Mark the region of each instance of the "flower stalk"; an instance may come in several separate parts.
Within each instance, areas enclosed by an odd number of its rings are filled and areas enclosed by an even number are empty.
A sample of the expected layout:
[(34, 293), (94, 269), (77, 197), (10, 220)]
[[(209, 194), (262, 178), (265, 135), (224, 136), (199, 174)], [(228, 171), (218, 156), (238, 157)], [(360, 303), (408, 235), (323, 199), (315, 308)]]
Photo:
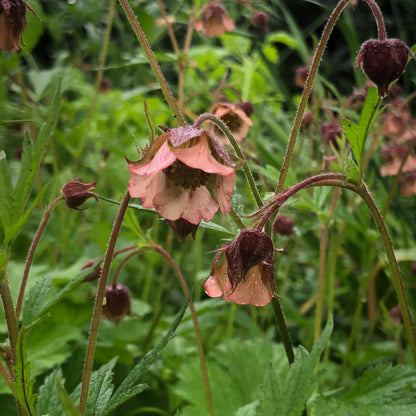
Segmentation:
[(151, 67), (155, 75), (171, 110), (175, 116), (179, 125), (183, 126), (185, 125), (185, 121), (178, 105), (170, 89), (161, 69), (141, 27), (141, 26), (127, 0), (119, 0), (122, 7), (145, 53)]
[(25, 267), (21, 283), (17, 302), (16, 307), (16, 319), (19, 320), (20, 313), (23, 301), (23, 298), (26, 286), (29, 273), (33, 260), (35, 252), (41, 237), (45, 229), (47, 224), (54, 209), (64, 197), (60, 195), (47, 207), (45, 211), (41, 222), (39, 225), (38, 229), (32, 242), (29, 251), (26, 261)]
[(83, 374), (80, 399), (78, 407), (80, 413), (84, 415), (86, 408), (87, 400), (93, 364), (97, 339), (100, 320), (102, 313), (103, 304), (107, 280), (109, 273), (118, 236), (124, 216), (128, 207), (130, 199), (130, 195), (127, 190), (124, 196), (117, 215), (113, 225), (103, 264), (97, 292), (91, 325), (87, 350)]

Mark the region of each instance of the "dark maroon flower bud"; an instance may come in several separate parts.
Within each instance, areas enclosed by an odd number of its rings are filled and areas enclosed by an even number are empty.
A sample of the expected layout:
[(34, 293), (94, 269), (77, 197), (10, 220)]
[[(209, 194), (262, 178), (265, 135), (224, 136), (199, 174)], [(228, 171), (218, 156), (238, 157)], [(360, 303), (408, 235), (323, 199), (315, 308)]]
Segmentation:
[[(98, 280), (101, 274), (102, 269), (100, 265), (97, 266), (97, 267), (92, 270), (90, 274), (85, 277), (84, 282), (89, 282), (93, 281)], [(95, 264), (96, 261), (95, 260), (91, 260), (87, 262), (82, 266), (81, 270), (84, 270), (91, 267)]]
[(7, 50), (20, 50), (23, 43), (22, 40), (22, 35), (26, 25), (26, 3), (21, 0), (0, 0), (0, 49)]
[(270, 32), (269, 31), (268, 23), (269, 17), (267, 13), (259, 11), (254, 14), (252, 18), (252, 24), (266, 33)]
[(302, 127), (305, 128), (309, 126), (313, 123), (314, 119), (313, 114), (309, 111), (308, 111), (304, 113), (302, 119)]
[(393, 324), (394, 325), (402, 325), (403, 323), (402, 315), (401, 311), (400, 306), (394, 306), (389, 312), (390, 317)]
[(88, 198), (93, 197), (98, 203), (98, 196), (91, 192), (95, 189), (94, 187), (97, 182), (96, 181), (86, 184), (82, 183), (79, 179), (75, 179), (70, 181), (62, 187), (61, 191), (64, 197), (67, 207), (78, 210), (83, 210), (79, 208)]
[(339, 146), (336, 139), (342, 137), (342, 127), (334, 120), (329, 121), (331, 122), (326, 122), (322, 124), (320, 128), (324, 143), (327, 145), (330, 143), (332, 143), (334, 147), (338, 150)]
[(363, 70), (370, 80), (376, 84), (380, 98), (383, 98), (387, 96), (390, 83), (400, 77), (406, 68), (409, 52), (409, 50), (405, 43), (399, 39), (370, 39), (363, 43), (356, 60), (356, 70), (361, 65)]
[(106, 318), (115, 321), (117, 324), (123, 317), (131, 315), (131, 301), (130, 297), (129, 290), (125, 285), (119, 283), (106, 286), (105, 295), (105, 303), (103, 307), (103, 313)]
[(273, 244), (269, 236), (264, 232), (257, 229), (246, 228), (242, 230), (235, 240), (231, 242), (225, 252), (228, 265), (228, 277), (230, 280), (233, 288), (242, 280), (250, 268), (266, 261), (271, 267), (274, 267), (274, 251)]
[(251, 102), (249, 101), (245, 101), (247, 102), (242, 102), (238, 104), (238, 107), (243, 110), (245, 114), (249, 117), (250, 117), (254, 110), (254, 108)]
[(302, 67), (298, 67), (295, 72), (295, 80), (294, 78), (295, 85), (299, 86), (300, 88), (304, 88), (305, 83), (309, 74), (309, 68), (305, 66), (300, 66)]
[(277, 216), (274, 222), (273, 227), (274, 231), (284, 236), (290, 236), (294, 234), (294, 221), (291, 217), (283, 215), (279, 215), (281, 216)]
[(185, 243), (186, 238), (190, 233), (192, 237), (194, 239), (195, 239), (195, 235), (198, 228), (199, 224), (193, 224), (186, 220), (182, 218), (177, 219), (179, 220), (167, 220), (166, 218), (166, 221), (178, 237), (181, 242)]
[[(214, 259), (211, 274), (204, 283), (204, 288), (208, 296), (215, 297), (221, 296), (225, 301), (232, 301), (238, 304), (252, 304), (258, 306), (263, 306), (268, 304), (271, 300), (273, 296), (277, 296), (274, 280), (274, 250), (272, 242), (269, 236), (265, 233), (257, 229), (243, 229), (237, 237), (232, 241), (226, 244), (219, 249)], [(221, 262), (222, 254), (226, 255)]]

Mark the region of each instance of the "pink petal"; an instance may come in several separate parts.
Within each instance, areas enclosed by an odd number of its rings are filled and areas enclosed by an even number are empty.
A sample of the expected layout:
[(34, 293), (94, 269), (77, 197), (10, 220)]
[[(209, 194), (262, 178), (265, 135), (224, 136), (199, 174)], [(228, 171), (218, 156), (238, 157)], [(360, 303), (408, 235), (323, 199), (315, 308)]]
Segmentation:
[(173, 150), (176, 158), (188, 166), (197, 169), (203, 170), (204, 172), (222, 175), (224, 176), (231, 175), (234, 171), (233, 167), (226, 166), (220, 163), (212, 156), (206, 135), (204, 134), (195, 146), (187, 148), (179, 148)]
[(209, 276), (207, 280), (205, 280), (204, 285), (204, 289), (207, 295), (211, 297), (221, 297), (223, 296), (223, 292), (215, 278), (213, 276)]
[(193, 224), (199, 224), (201, 220), (207, 221), (211, 221), (219, 207), (212, 198), (208, 190), (204, 187), (198, 187), (193, 191), (178, 187), (172, 187), (160, 192), (153, 200), (156, 209), (161, 216), (169, 220), (175, 220), (182, 218)]
[(219, 266), (216, 264), (213, 266), (212, 275), (205, 280), (204, 285), (204, 289), (208, 296), (213, 297), (224, 297), (231, 289), (231, 284), (227, 276), (227, 261), (225, 258)]
[(172, 164), (176, 159), (175, 155), (170, 148), (167, 139), (158, 150), (155, 155), (151, 161), (145, 164), (137, 166), (133, 164), (128, 164), (128, 169), (134, 174), (143, 176), (145, 175), (152, 176), (161, 171)]
[(268, 284), (264, 282), (262, 278), (261, 267), (259, 266), (253, 266), (247, 273), (245, 277), (237, 286), (234, 292), (224, 300), (230, 300), (238, 304), (252, 304), (256, 306), (264, 306), (270, 303), (273, 295), (271, 289)]
[(219, 205), (221, 212), (225, 214), (226, 213), (231, 211), (230, 199), (234, 188), (235, 176), (235, 172), (231, 175), (227, 176), (217, 176), (216, 181), (216, 195)]
[(131, 197), (141, 198), (143, 207), (148, 208), (155, 208), (153, 201), (156, 195), (162, 192), (166, 187), (166, 176), (162, 173), (152, 176), (146, 176), (137, 175), (131, 172), (130, 178), (128, 184), (128, 189)]

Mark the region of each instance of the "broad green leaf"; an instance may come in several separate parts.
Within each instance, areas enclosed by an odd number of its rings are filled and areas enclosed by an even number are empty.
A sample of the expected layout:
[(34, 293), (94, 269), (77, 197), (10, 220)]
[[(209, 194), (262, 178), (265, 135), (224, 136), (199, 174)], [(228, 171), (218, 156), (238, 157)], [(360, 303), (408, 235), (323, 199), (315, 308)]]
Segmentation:
[(24, 302), (23, 317), (23, 325), (26, 326), (33, 322), (34, 319), (40, 311), (52, 287), (52, 276), (46, 276), (39, 280), (38, 280), (34, 286), (30, 290), (28, 296)]
[(347, 415), (362, 416), (385, 415), (412, 416), (415, 414), (416, 402), (416, 370), (411, 367), (400, 365), (394, 367), (390, 364), (379, 364), (365, 372), (349, 390), (339, 398), (319, 396), (311, 405), (313, 411), (321, 416), (342, 416)]
[(147, 388), (147, 384), (137, 384), (138, 381), (148, 369), (152, 363), (158, 359), (162, 351), (169, 341), (174, 337), (174, 333), (178, 326), (185, 312), (189, 302), (186, 302), (172, 324), (164, 337), (155, 348), (148, 352), (142, 360), (133, 369), (115, 392), (108, 403), (106, 411), (103, 415), (106, 415), (120, 405), (141, 392)]
[(80, 285), (91, 272), (94, 269), (100, 264), (102, 260), (99, 260), (91, 267), (81, 271), (76, 278), (72, 280), (59, 292), (33, 317), (33, 321), (27, 328), (31, 328), (40, 323), (43, 318), (48, 314), (53, 307), (73, 291)]
[[(113, 369), (117, 360), (117, 356), (92, 373), (91, 377), (85, 414), (84, 416), (100, 416), (106, 414), (107, 408), (107, 404), (112, 394), (114, 387), (112, 383)], [(81, 390), (81, 384), (80, 383), (70, 396), (73, 403), (78, 403), (79, 401)]]
[[(280, 371), (285, 371), (288, 365), (283, 347), (265, 339), (242, 340), (234, 339), (225, 342), (217, 347), (207, 358), (207, 364), (214, 410), (215, 415), (233, 415), (238, 411), (243, 412), (242, 408), (250, 404), (258, 398), (258, 386), (262, 383), (265, 372), (270, 362)], [(176, 393), (190, 404), (182, 410), (182, 416), (206, 416), (207, 412), (203, 381), (198, 357), (188, 358), (180, 368), (178, 374), (179, 382), (175, 388)]]
[(331, 317), (330, 317), (324, 330), (312, 349), (310, 354), (301, 346), (297, 348), (295, 355), (295, 361), (290, 365), (288, 370), (285, 374), (278, 372), (270, 365), (265, 375), (263, 385), (259, 387), (260, 407), (259, 416), (298, 416), (302, 415), (306, 404), (313, 392), (318, 381), (319, 375), (315, 370), (317, 364), (320, 356), (328, 344), (333, 328), (333, 322)]
[(39, 393), (37, 397), (35, 405), (36, 415), (37, 416), (47, 415), (52, 416), (60, 416), (62, 413), (62, 407), (59, 399), (58, 388), (57, 384), (56, 379), (60, 380), (62, 385), (64, 385), (65, 381), (63, 378), (62, 370), (60, 368), (56, 368), (45, 378), (43, 383), (39, 389)]
[(34, 404), (36, 396), (33, 392), (33, 388), (34, 380), (30, 378), (30, 365), (27, 359), (26, 348), (26, 330), (21, 330), (18, 335), (16, 349), (16, 357), (15, 374), (16, 380), (14, 384), (16, 391), (16, 397), (22, 406), (27, 411), (29, 415), (34, 415)]

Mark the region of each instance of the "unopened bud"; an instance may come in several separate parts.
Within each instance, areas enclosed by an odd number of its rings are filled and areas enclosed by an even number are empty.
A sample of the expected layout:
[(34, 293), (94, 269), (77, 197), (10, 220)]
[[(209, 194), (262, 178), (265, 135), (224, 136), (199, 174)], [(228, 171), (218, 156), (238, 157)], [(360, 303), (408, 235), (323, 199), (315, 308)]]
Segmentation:
[(105, 295), (105, 303), (103, 307), (103, 314), (107, 319), (115, 321), (117, 323), (124, 317), (131, 314), (131, 301), (130, 297), (129, 290), (125, 285), (118, 283), (106, 286)]
[(369, 78), (372, 81), (377, 85), (380, 98), (383, 98), (387, 96), (390, 83), (400, 77), (406, 68), (409, 52), (409, 50), (405, 43), (399, 39), (370, 39), (363, 43), (359, 52), (356, 62), (356, 70), (361, 65), (362, 69)]
[(80, 207), (87, 199), (93, 197), (98, 203), (98, 196), (91, 192), (95, 189), (94, 187), (97, 182), (96, 181), (86, 184), (82, 183), (79, 179), (75, 179), (70, 181), (63, 186), (61, 190), (62, 193), (67, 206), (70, 208), (78, 210), (82, 210)]

